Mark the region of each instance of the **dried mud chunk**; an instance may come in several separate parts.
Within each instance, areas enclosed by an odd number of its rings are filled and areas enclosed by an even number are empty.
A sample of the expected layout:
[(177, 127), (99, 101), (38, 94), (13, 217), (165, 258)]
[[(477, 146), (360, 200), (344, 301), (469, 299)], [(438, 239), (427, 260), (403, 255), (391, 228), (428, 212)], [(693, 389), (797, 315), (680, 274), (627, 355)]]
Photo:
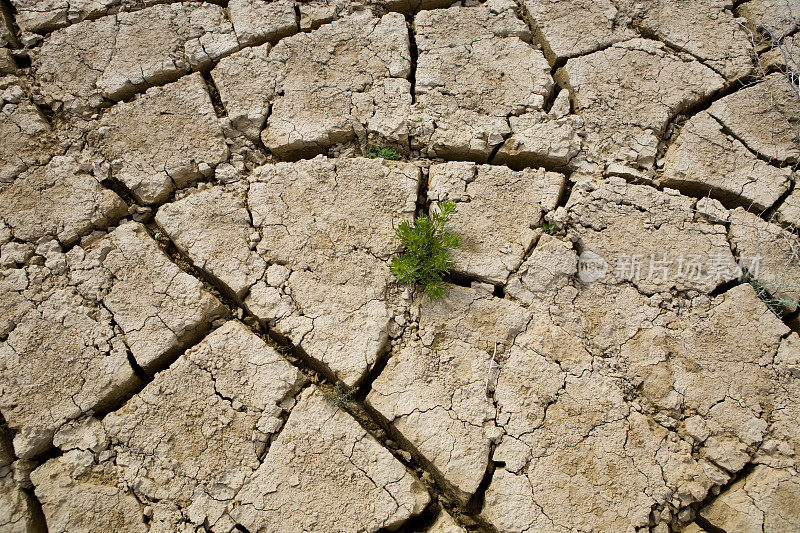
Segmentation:
[(780, 70), (786, 76), (790, 76), (794, 66), (800, 64), (800, 37), (796, 35), (784, 36), (780, 41), (780, 47), (773, 45), (770, 50), (763, 53), (760, 58), (760, 64), (765, 71), (769, 71)]
[[(539, 444), (529, 450), (530, 446), (506, 437), (497, 452), (503, 457), (508, 446), (518, 446), (518, 455), (524, 451), (522, 466), (531, 461), (526, 473), (515, 464), (512, 469), (502, 468), (497, 470), (487, 491), (483, 514), (501, 531), (547, 530), (557, 531), (613, 524), (614, 529), (623, 530), (647, 524), (650, 507), (655, 503), (643, 457), (633, 457), (624, 449), (629, 428), (626, 418), (628, 411), (619, 393), (607, 383), (582, 380), (582, 391), (577, 391), (578, 383), (573, 377), (568, 383), (563, 399), (549, 406), (547, 420), (538, 428)], [(597, 408), (586, 404), (585, 394), (591, 387), (596, 395)], [(555, 499), (560, 500), (560, 510), (554, 506)], [(568, 417), (574, 419), (571, 425), (564, 424)], [(583, 458), (576, 462), (573, 457)]]
[[(406, 120), (411, 99), (409, 82), (405, 78), (410, 68), (405, 63), (409, 54), (407, 37), (400, 36), (397, 17), (380, 19), (376, 31), (388, 36), (387, 47), (395, 47), (386, 51), (383, 65), (366, 55), (376, 44), (371, 41), (358, 50), (348, 48), (343, 57), (322, 55), (336, 48), (327, 47), (315, 64), (325, 75), (310, 74), (305, 54), (309, 46), (319, 47), (331, 38), (341, 39), (334, 26), (345, 35), (356, 35), (355, 25), (360, 19), (354, 15), (331, 26), (283, 41), (273, 49), (269, 44), (243, 50), (223, 59), (211, 73), (218, 88), (232, 125), (253, 141), (262, 136), (267, 146), (277, 154), (292, 158), (323, 152), (330, 145), (351, 140), (356, 136), (365, 141), (368, 136), (375, 142), (390, 142), (406, 148), (408, 134)], [(332, 82), (343, 77), (344, 72), (352, 73), (354, 66), (364, 75), (347, 77), (341, 86), (349, 88), (343, 92)], [(346, 41), (345, 46), (352, 47), (352, 41)], [(262, 133), (268, 114), (270, 119)], [(323, 101), (330, 105), (321, 107)]]
[(737, 140), (726, 135), (721, 125), (705, 111), (689, 119), (681, 130), (677, 138), (670, 146), (666, 154), (664, 173), (661, 181), (663, 185), (699, 195), (708, 194), (730, 205), (737, 205), (762, 211), (770, 207), (789, 189), (793, 176), (792, 169), (774, 167), (759, 159)]
[(731, 212), (729, 232), (731, 241), (736, 250), (741, 262), (756, 283), (759, 290), (776, 312), (784, 310), (793, 311), (797, 308), (800, 297), (800, 265), (798, 261), (798, 249), (800, 242), (796, 236), (784, 229), (742, 209), (738, 208)]
[(535, 25), (535, 31), (540, 34), (544, 43), (544, 51), (551, 63), (555, 63), (569, 57), (587, 54), (616, 42), (629, 39), (635, 36), (634, 32), (621, 23), (624, 19), (611, 0), (570, 0), (566, 1), (540, 0), (523, 0), (525, 5)]
[[(16, 23), (22, 31), (46, 31), (54, 29), (58, 27), (67, 25), (70, 3), (65, 0), (60, 1), (56, 0), (12, 0), (11, 3), (16, 11), (15, 18)], [(0, 21), (4, 18), (5, 10), (0, 10)], [(11, 31), (9, 22), (9, 33)]]
[(85, 21), (54, 32), (47, 37), (32, 58), (32, 68), (42, 93), (48, 104), (54, 107), (61, 103), (67, 111), (82, 114), (90, 114), (94, 107), (101, 105), (103, 98), (102, 92), (97, 86), (98, 79), (109, 65), (114, 49), (117, 32), (116, 16), (111, 16), (92, 21)]
[(775, 219), (778, 223), (786, 225), (791, 229), (800, 226), (800, 189), (794, 189), (779, 206), (775, 212)]
[(2, 23), (0, 20), (0, 75), (12, 74), (16, 72), (17, 68), (17, 64), (9, 48), (2, 48)]
[[(508, 388), (501, 375), (496, 394), (506, 394), (512, 422), (495, 453), (495, 459), (507, 463), (496, 471), (487, 491), (482, 515), (504, 533), (533, 530), (560, 531), (603, 529), (630, 531), (648, 525), (652, 510), (665, 507), (672, 494), (694, 488), (696, 501), (704, 497), (711, 485), (701, 464), (691, 458), (691, 445), (669, 435), (667, 431), (630, 408), (613, 381), (596, 373), (586, 372), (579, 377), (570, 375), (563, 378), (555, 364), (537, 366), (525, 389)], [(528, 389), (539, 392), (529, 398)], [(558, 384), (563, 380), (563, 389), (558, 393)], [(506, 416), (501, 405), (500, 420)], [(525, 422), (513, 424), (514, 417)]]
[(541, 169), (535, 170), (513, 171), (505, 167), (456, 162), (433, 165), (429, 170), (428, 200), (451, 200), (457, 202), (458, 210), (451, 223), (453, 230), (462, 237), (462, 246), (451, 252), (454, 271), (495, 283), (505, 283), (509, 274), (518, 268), (524, 255), (531, 246), (537, 234), (535, 230), (541, 223), (543, 214), (554, 209), (563, 189), (565, 179), (563, 175)]
[(150, 530), (144, 520), (143, 507), (130, 490), (121, 489), (113, 473), (113, 466), (87, 468), (85, 472), (76, 472), (75, 467), (65, 456), (51, 459), (32, 472), (31, 479), (34, 484), (36, 496), (41, 503), (49, 531), (56, 533), (67, 533), (77, 531), (114, 530), (136, 533), (144, 533)]
[(127, 11), (137, 10), (158, 3), (158, 0), (20, 0), (10, 0), (16, 11), (15, 20), (22, 31), (43, 33), (87, 19), (91, 19), (122, 10)]
[(194, 74), (169, 85), (149, 89), (145, 94), (130, 102), (123, 102), (106, 112), (101, 119), (100, 136), (97, 141), (100, 152), (112, 165), (112, 171), (142, 203), (152, 204), (164, 202), (175, 188), (184, 188), (201, 176), (197, 166), (202, 163), (214, 167), (228, 158), (228, 149), (208, 94), (200, 74)]
[(95, 229), (101, 228), (127, 214), (127, 206), (117, 194), (103, 187), (95, 177), (81, 170), (77, 161), (70, 156), (56, 156), (46, 166), (33, 168), (21, 175), (0, 194), (0, 219), (9, 227), (14, 238), (35, 243), (41, 238), (47, 236), (57, 238), (61, 244), (68, 246), (74, 244), (79, 238)]
[(126, 341), (136, 362), (147, 370), (155, 370), (169, 356), (181, 350), (194, 341), (209, 327), (212, 320), (226, 313), (225, 308), (215, 297), (206, 291), (198, 280), (180, 270), (158, 246), (141, 224), (127, 223), (118, 227), (107, 237), (93, 244), (87, 252), (82, 268), (70, 274), (84, 292), (94, 297), (113, 313), (115, 321), (125, 334)]
[(0, 132), (3, 142), (0, 146), (0, 190), (18, 175), (30, 167), (41, 165), (47, 162), (54, 152), (54, 139), (49, 125), (39, 110), (26, 97), (17, 103), (4, 102), (0, 97)]
[[(274, 319), (276, 331), (292, 340), (312, 357), (325, 365), (340, 379), (348, 385), (355, 385), (375, 363), (387, 343), (392, 310), (387, 300), (388, 286), (393, 280), (386, 265), (368, 254), (353, 251), (347, 259), (335, 257), (324, 266), (311, 271), (299, 270), (292, 272), (280, 294), (281, 304), (275, 307), (263, 308), (256, 305), (250, 305), (257, 317)], [(278, 291), (273, 286), (266, 290)], [(248, 303), (254, 303), (256, 298), (251, 298)]]
[(279, 331), (327, 366), (341, 379), (351, 385), (357, 382), (374, 363), (387, 338), (392, 305), (387, 296), (392, 279), (386, 262), (400, 247), (393, 228), (413, 216), (420, 176), (419, 169), (412, 164), (363, 159), (325, 159), (320, 157), (309, 161), (264, 166), (256, 170), (251, 178), (248, 203), (260, 241), (256, 248), (258, 254), (272, 266), (283, 266), (284, 273), (255, 284), (245, 303), (257, 317), (274, 323)]
[(783, 74), (775, 72), (759, 83), (745, 88), (715, 102), (709, 109), (709, 113), (719, 121), (727, 131), (748, 148), (762, 157), (779, 164), (796, 163), (800, 160), (800, 139), (797, 132), (800, 127), (800, 99)]
[(33, 265), (9, 273), (0, 287), (5, 294), (2, 299), (12, 321), (3, 321), (0, 348), (0, 409), (15, 434), (14, 444), (18, 457), (29, 458), (45, 451), (52, 445), (53, 433), (65, 423), (85, 413), (111, 408), (139, 384), (129, 361), (128, 351), (139, 364), (152, 371), (171, 355), (181, 350), (200, 336), (214, 318), (224, 314), (224, 307), (201, 287), (200, 282), (179, 270), (159, 248), (141, 225), (129, 222), (85, 249), (77, 245), (64, 255), (56, 242), (42, 243), (36, 252), (45, 254), (45, 266)]
[(415, 18), (416, 42), (419, 52), (415, 89), (416, 99), (413, 115), (413, 146), (434, 157), (450, 157), (485, 162), (494, 146), (501, 144), (512, 131), (508, 117), (541, 111), (553, 88), (550, 68), (542, 53), (530, 45), (530, 33), (526, 25), (516, 16), (514, 3), (496, 2), (489, 7), (463, 8), (458, 7), (420, 12)]
[(776, 395), (772, 412), (772, 422), (764, 439), (764, 443), (758, 451), (755, 462), (778, 468), (797, 468), (800, 451), (800, 430), (796, 422), (800, 416), (800, 338), (796, 333), (792, 333), (783, 339), (774, 359), (774, 364), (781, 387)]
[[(766, 453), (777, 446), (760, 444), (771, 435), (791, 442), (793, 430), (790, 393), (772, 365), (785, 364), (787, 375), (800, 358), (788, 348), (782, 356), (779, 345), (790, 330), (759, 301), (750, 285), (742, 284), (714, 299), (695, 298), (693, 307), (667, 310), (663, 296), (644, 297), (632, 288), (619, 290), (597, 283), (572, 293), (559, 307), (574, 306), (581, 316), (580, 328), (566, 320), (564, 329), (551, 325), (548, 320), (568, 318), (568, 312), (550, 306), (551, 315), (535, 315), (526, 332), (519, 335), (507, 359), (503, 361), (494, 395), (498, 406), (497, 422), (506, 432), (492, 459), (504, 465), (495, 474), (486, 496), (485, 516), (502, 531), (600, 529), (613, 522), (615, 530), (624, 530), (651, 517), (665, 521), (685, 507), (704, 500), (712, 488), (726, 485), (732, 474), (754, 459), (754, 452), (761, 447), (765, 450), (762, 460), (779, 461), (777, 454)], [(636, 465), (631, 477), (618, 475), (627, 466), (626, 455)], [(769, 420), (783, 420), (780, 432), (767, 429)], [(643, 485), (637, 489), (619, 484), (619, 477)], [(605, 482), (606, 462), (613, 465), (612, 480)], [(545, 344), (543, 331), (559, 333)], [(562, 511), (563, 501), (576, 502), (575, 506)], [(624, 453), (613, 451), (624, 441)], [(629, 391), (635, 391), (635, 402), (627, 398)], [(652, 421), (673, 428), (670, 433)], [(552, 245), (548, 255), (559, 257)], [(585, 353), (575, 361), (568, 355)], [(569, 283), (558, 291), (571, 292)]]
[(625, 13), (627, 19), (634, 19), (634, 25), (646, 34), (651, 34), (672, 47), (687, 52), (732, 82), (751, 74), (754, 68), (750, 50), (750, 35), (736, 19), (730, 9), (730, 2), (723, 0), (679, 0), (675, 1), (653, 0), (624, 0), (618, 4), (621, 11)]
[(281, 265), (273, 265), (270, 270), (275, 270), (277, 281), (271, 281), (269, 271), (267, 281), (257, 283), (244, 303), (256, 316), (272, 324), (277, 332), (289, 338), (348, 385), (356, 385), (374, 364), (387, 342), (393, 307), (387, 301), (387, 288), (392, 279), (387, 266), (369, 254), (353, 251), (347, 258), (335, 257), (325, 263), (324, 268), (292, 271)]
[(231, 0), (227, 6), (234, 29), (236, 33), (236, 37), (242, 45), (250, 45), (267, 41), (274, 42), (282, 38), (297, 32), (297, 23), (295, 11), (295, 3), (291, 0), (282, 0), (267, 2), (263, 0)]
[(792, 471), (779, 470), (759, 465), (746, 477), (736, 482), (722, 494), (700, 510), (700, 515), (709, 522), (722, 530), (746, 533), (756, 533), (764, 531), (788, 532), (793, 530), (800, 519), (800, 511), (796, 503), (800, 497), (800, 482)]
[(174, 79), (191, 68), (195, 70), (212, 65), (213, 61), (237, 49), (240, 44), (223, 9), (212, 4), (192, 3), (177, 3), (158, 6), (132, 13), (122, 13), (117, 16), (119, 30), (116, 36), (115, 47), (108, 66), (98, 80), (97, 85), (106, 97), (117, 100), (123, 98), (144, 87)]
[(297, 158), (321, 153), (329, 146), (351, 140), (366, 133), (400, 145), (407, 144), (408, 128), (404, 120), (396, 122), (387, 118), (408, 115), (407, 107), (411, 101), (409, 77), (411, 66), (408, 33), (403, 17), (393, 12), (378, 19), (365, 9), (309, 33), (302, 33), (282, 40), (270, 51), (267, 74), (275, 78), (275, 97), (270, 115), (261, 137), (266, 147), (279, 156)]
[(442, 509), (435, 521), (426, 531), (426, 533), (463, 533), (467, 531), (457, 524), (451, 515), (445, 510)]
[(492, 161), (495, 164), (504, 164), (515, 169), (543, 166), (550, 168), (569, 168), (574, 157), (578, 155), (582, 146), (578, 132), (583, 128), (583, 121), (577, 115), (569, 115), (554, 120), (543, 113), (531, 113), (516, 117), (509, 117), (509, 123), (514, 133), (503, 143)]
[(660, 191), (645, 185), (628, 185), (621, 177), (601, 181), (589, 181), (576, 185), (566, 206), (583, 250), (597, 254), (605, 262), (606, 272), (600, 279), (610, 283), (629, 281), (644, 293), (651, 294), (675, 288), (682, 290), (692, 289), (707, 293), (724, 283), (740, 277), (740, 270), (731, 252), (724, 226), (694, 217), (695, 200), (681, 195), (672, 190)]
[(12, 27), (12, 22), (11, 15), (4, 9), (0, 9), (0, 47), (12, 46), (17, 43)]
[(250, 238), (254, 231), (247, 207), (246, 192), (239, 187), (218, 186), (188, 196), (180, 200), (161, 207), (155, 217), (156, 222), (182, 252), (187, 254), (195, 266), (204, 270), (223, 283), (238, 298), (243, 298), (253, 284), (262, 278), (267, 267), (266, 262), (251, 249)]
[(187, 352), (117, 411), (106, 416), (103, 422), (117, 456), (118, 474), (145, 501), (169, 501), (187, 507), (191, 520), (214, 527), (222, 517), (216, 507), (226, 507), (222, 502), (233, 498), (260, 463), (259, 459), (273, 437), (283, 425), (284, 416), (294, 405), (294, 396), (305, 382), (303, 375), (239, 322), (231, 321), (216, 330)]
[(440, 473), (462, 503), (466, 503), (479, 486), (489, 460), (490, 434), (497, 429), (494, 425), (495, 409), (486, 394), (487, 378), (494, 341), (503, 346), (510, 346), (517, 334), (525, 328), (528, 318), (524, 310), (515, 304), (472, 289), (450, 287), (447, 296), (438, 303), (432, 303), (425, 296), (413, 303), (420, 310), (419, 340), (410, 343), (389, 359), (387, 366), (372, 386), (367, 401), (401, 433)]
[(562, 286), (551, 299), (554, 303), (548, 307), (548, 311), (557, 322), (573, 334), (587, 340), (587, 347), (591, 352), (607, 355), (618, 354), (621, 347), (638, 332), (651, 326), (661, 314), (659, 307), (662, 300), (660, 295), (645, 296), (632, 285), (607, 285), (601, 282), (589, 282), (579, 285), (583, 259), (577, 258), (578, 280), (561, 281)]
[(577, 273), (578, 255), (572, 248), (572, 244), (549, 236), (543, 235), (530, 255), (522, 264), (515, 274), (510, 277), (506, 287), (506, 292), (511, 298), (520, 302), (524, 305), (536, 307), (543, 311), (556, 302), (557, 293), (562, 289), (569, 286), (572, 278)]
[(344, 13), (348, 12), (349, 8), (356, 5), (348, 0), (299, 0), (296, 4), (299, 17), (299, 26), (301, 31), (307, 31), (316, 29), (323, 25), (331, 22), (338, 18)]
[(263, 128), (270, 109), (270, 103), (275, 99), (278, 74), (269, 56), (272, 47), (269, 43), (257, 47), (247, 48), (221, 60), (211, 72), (212, 76), (232, 125), (252, 140), (257, 140)]
[(778, 36), (789, 32), (792, 27), (796, 25), (800, 14), (800, 6), (793, 0), (750, 0), (738, 6), (737, 10), (740, 15), (745, 17), (758, 26), (769, 29)]
[[(499, 408), (498, 424), (515, 440), (543, 423), (548, 405), (555, 401), (564, 388), (567, 372), (578, 375), (591, 368), (592, 356), (582, 345), (581, 339), (554, 324), (543, 315), (535, 314), (528, 326), (515, 340), (514, 344), (503, 359), (494, 389), (494, 397)], [(520, 460), (524, 463), (527, 453), (515, 458), (508, 458), (509, 468), (516, 471)]]
[(45, 451), (51, 446), (54, 432), (64, 423), (86, 412), (106, 406), (122, 398), (140, 383), (128, 362), (124, 338), (115, 331), (111, 313), (82, 298), (72, 287), (38, 294), (21, 293), (33, 302), (0, 346), (0, 408), (10, 428), (16, 431), (14, 446), (18, 457), (29, 458)]
[[(405, 78), (410, 67), (406, 66), (408, 41), (400, 36), (397, 18), (383, 18), (376, 26), (376, 30), (389, 35), (387, 46), (400, 46), (387, 51), (383, 66), (365, 55), (375, 43), (357, 50), (348, 48), (344, 57), (326, 57), (321, 50), (316, 66), (327, 74), (309, 74), (305, 54), (308, 46), (318, 46), (337, 29), (328, 27), (283, 41), (273, 49), (269, 44), (243, 50), (223, 59), (211, 73), (233, 126), (254, 141), (261, 135), (268, 147), (276, 153), (292, 158), (319, 153), (332, 144), (350, 140), (357, 136), (363, 139), (365, 133), (376, 142), (391, 142), (407, 148), (406, 116), (411, 99), (409, 82)], [(331, 84), (345, 72), (350, 72), (355, 65), (364, 75), (347, 78), (342, 84), (350, 89), (342, 93)], [(339, 28), (345, 35), (356, 33), (355, 25), (360, 19), (354, 15), (331, 26), (346, 25)], [(321, 98), (331, 105), (321, 109)], [(271, 118), (266, 129), (262, 132), (268, 114)], [(325, 48), (325, 54), (334, 48)]]
[(33, 67), (44, 94), (55, 102), (62, 102), (68, 110), (84, 114), (102, 103), (104, 98), (115, 100), (124, 99), (152, 85), (162, 84), (176, 79), (192, 70), (198, 70), (210, 66), (212, 62), (238, 49), (240, 45), (223, 9), (217, 5), (188, 2), (158, 5), (143, 10), (104, 17), (94, 21), (85, 21), (54, 32), (47, 37), (33, 60)]
[(14, 479), (12, 470), (7, 466), (3, 466), (0, 470), (0, 530), (9, 533), (27, 533), (34, 530), (41, 524), (36, 524), (31, 498), (19, 486)]
[(393, 229), (404, 220), (409, 220), (414, 214), (420, 175), (419, 169), (414, 164), (362, 158), (332, 159), (318, 157), (307, 161), (261, 166), (251, 175), (248, 204), (256, 228), (260, 230), (262, 237), (257, 250), (268, 262), (288, 265), (295, 269), (312, 269), (335, 255), (346, 255), (353, 250), (365, 251), (385, 261), (400, 248)]
[[(626, 377), (638, 389), (643, 402), (648, 402), (658, 410), (679, 419), (683, 411), (698, 413), (704, 419), (710, 435), (718, 438), (716, 442), (705, 442), (706, 453), (712, 457), (719, 452), (713, 448), (721, 446), (728, 451), (714, 461), (733, 473), (743, 466), (735, 456), (738, 445), (724, 443), (725, 439), (734, 438), (748, 447), (761, 442), (767, 423), (762, 419), (771, 409), (775, 395), (780, 392), (774, 371), (769, 366), (777, 351), (782, 337), (789, 333), (789, 329), (759, 300), (751, 286), (744, 284), (731, 289), (712, 301), (709, 309), (700, 314), (687, 313), (665, 326), (656, 326), (640, 331), (620, 348), (620, 367)], [(744, 453), (744, 463), (750, 458)]]
[(638, 38), (613, 45), (605, 50), (569, 60), (557, 73), (556, 77), (569, 84), (571, 96), (578, 114), (582, 115), (586, 123), (588, 149), (591, 156), (602, 161), (620, 161), (636, 163), (643, 167), (652, 167), (658, 144), (671, 118), (704, 100), (724, 86), (723, 78), (699, 62), (677, 55), (659, 42)]
[(365, 8), (383, 12), (388, 11), (411, 15), (422, 10), (445, 8), (454, 3), (450, 0), (297, 0), (296, 4), (299, 17), (299, 26), (301, 31), (315, 30), (321, 26)]
[(333, 406), (312, 386), (302, 393), (283, 430), (272, 445), (262, 464), (238, 494), (232, 515), (237, 522), (251, 531), (269, 530), (282, 533), (303, 530), (319, 530), (333, 533), (357, 531), (374, 532), (384, 528), (391, 530), (399, 527), (411, 517), (421, 512), (429, 500), (429, 495), (415, 477), (353, 419), (345, 412)]
[[(2, 297), (0, 300), (0, 338), (5, 339), (8, 334), (18, 325), (23, 316), (34, 307), (34, 303), (26, 298), (22, 291), (28, 286), (28, 282), (26, 273), (24, 269), (8, 269), (4, 272), (4, 276), (0, 281), (0, 293)], [(13, 280), (18, 280), (23, 279), (22, 284), (13, 283)]]

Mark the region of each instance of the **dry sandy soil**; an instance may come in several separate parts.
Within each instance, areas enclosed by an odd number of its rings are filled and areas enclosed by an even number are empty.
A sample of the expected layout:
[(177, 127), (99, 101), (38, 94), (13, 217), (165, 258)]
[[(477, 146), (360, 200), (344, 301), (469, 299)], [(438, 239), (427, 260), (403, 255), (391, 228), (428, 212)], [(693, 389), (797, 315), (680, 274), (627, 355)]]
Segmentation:
[[(170, 2), (166, 0), (0, 0), (0, 532), (243, 532), (791, 532), (800, 530), (800, 258), (799, 226), (800, 98), (781, 71), (800, 51), (793, 44), (800, 3), (790, 0), (487, 0), (239, 0)], [(401, 249), (394, 228), (448, 198), (459, 206), (451, 226), (463, 237), (444, 300), (435, 301), (393, 280), (388, 263)], [(789, 28), (786, 58), (760, 41), (764, 28)], [(369, 146), (388, 146), (403, 156), (399, 161), (365, 158)]]

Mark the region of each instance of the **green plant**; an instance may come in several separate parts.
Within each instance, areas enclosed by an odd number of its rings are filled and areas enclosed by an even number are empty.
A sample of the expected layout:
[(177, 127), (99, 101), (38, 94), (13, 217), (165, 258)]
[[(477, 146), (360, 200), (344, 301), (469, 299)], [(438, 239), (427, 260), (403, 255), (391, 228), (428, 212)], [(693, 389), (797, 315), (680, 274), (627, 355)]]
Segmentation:
[(352, 389), (347, 389), (341, 382), (337, 382), (333, 390), (334, 391), (327, 392), (323, 394), (324, 398), (333, 405), (342, 409), (344, 409), (352, 399), (353, 391)]
[(404, 247), (404, 252), (392, 259), (390, 267), (391, 273), (402, 283), (420, 284), (425, 292), (432, 300), (440, 299), (446, 292), (442, 279), (448, 274), (453, 261), (448, 250), (461, 246), (461, 238), (446, 226), (457, 211), (455, 203), (451, 201), (438, 202), (430, 216), (423, 215), (416, 218), (413, 223), (404, 220), (397, 229), (397, 235)]
[(556, 233), (556, 229), (555, 224), (549, 223), (543, 223), (542, 227), (542, 231), (547, 234), (549, 235), (553, 235)]
[(382, 158), (388, 160), (401, 160), (401, 154), (394, 149), (390, 147), (374, 146), (368, 146), (364, 152), (365, 157), (370, 158)]

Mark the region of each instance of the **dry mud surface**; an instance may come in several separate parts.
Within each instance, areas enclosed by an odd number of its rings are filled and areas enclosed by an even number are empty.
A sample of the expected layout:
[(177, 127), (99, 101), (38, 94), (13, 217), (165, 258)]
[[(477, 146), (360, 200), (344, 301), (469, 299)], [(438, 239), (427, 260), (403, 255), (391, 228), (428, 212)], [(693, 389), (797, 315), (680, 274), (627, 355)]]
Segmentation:
[[(793, 0), (402, 0), (235, 0), (216, 2), (153, 0), (0, 0), (0, 532), (522, 532), (792, 532), (800, 529), (800, 189), (795, 188), (800, 160), (800, 97), (781, 70), (797, 58), (799, 3)], [(464, 238), (440, 302), (393, 281), (388, 262), (401, 248), (394, 229), (444, 199), (457, 203), (452, 228)], [(391, 147), (403, 157), (396, 161), (363, 157), (373, 145)], [(765, 33), (786, 30), (786, 56), (763, 42)]]

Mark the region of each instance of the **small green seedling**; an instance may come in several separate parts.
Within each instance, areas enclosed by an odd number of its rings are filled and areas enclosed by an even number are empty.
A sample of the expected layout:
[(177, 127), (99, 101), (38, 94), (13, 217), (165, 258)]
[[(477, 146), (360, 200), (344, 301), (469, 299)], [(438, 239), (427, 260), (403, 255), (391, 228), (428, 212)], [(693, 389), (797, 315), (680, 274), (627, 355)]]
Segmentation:
[(547, 234), (549, 235), (553, 235), (556, 233), (556, 229), (555, 224), (549, 223), (543, 223), (542, 227), (542, 231)]
[(391, 272), (400, 283), (420, 284), (425, 292), (433, 301), (443, 297), (446, 291), (442, 279), (448, 274), (453, 261), (448, 250), (461, 246), (461, 238), (446, 226), (457, 211), (455, 203), (451, 201), (443, 201), (438, 203), (430, 216), (423, 215), (416, 218), (412, 224), (404, 220), (397, 229), (397, 235), (404, 247), (404, 252), (392, 259), (390, 267)]
[(396, 150), (390, 147), (372, 146), (368, 146), (364, 152), (365, 157), (373, 159), (376, 158), (380, 158), (388, 160), (401, 160), (401, 155)]
[(352, 399), (353, 391), (352, 389), (346, 389), (341, 382), (337, 382), (333, 391), (329, 392), (323, 394), (324, 398), (334, 406), (343, 409), (345, 409)]

